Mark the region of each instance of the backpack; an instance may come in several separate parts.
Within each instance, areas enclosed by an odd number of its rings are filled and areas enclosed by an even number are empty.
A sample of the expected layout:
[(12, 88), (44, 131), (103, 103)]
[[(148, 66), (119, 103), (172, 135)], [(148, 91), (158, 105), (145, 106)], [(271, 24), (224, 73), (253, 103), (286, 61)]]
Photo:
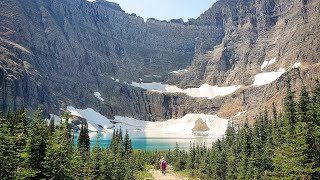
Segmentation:
[(165, 160), (163, 161), (162, 162), (162, 167), (164, 170), (167, 166), (167, 164)]

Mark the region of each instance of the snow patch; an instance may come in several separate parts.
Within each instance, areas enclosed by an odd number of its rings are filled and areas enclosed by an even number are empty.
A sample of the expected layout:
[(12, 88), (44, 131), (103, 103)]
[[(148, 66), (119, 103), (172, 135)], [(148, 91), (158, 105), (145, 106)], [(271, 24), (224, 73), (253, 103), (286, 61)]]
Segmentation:
[(118, 82), (120, 82), (119, 79), (115, 79), (114, 77), (110, 77), (113, 81)]
[(49, 124), (52, 117), (54, 120), (54, 125), (59, 125), (60, 124), (60, 120), (59, 116), (52, 114), (51, 113), (48, 120), (47, 118), (48, 125)]
[(73, 116), (75, 116), (83, 118), (87, 120), (89, 131), (98, 131), (102, 129), (105, 129), (110, 128), (114, 125), (109, 121), (111, 120), (108, 119), (104, 116), (94, 110), (90, 108), (84, 109), (77, 109), (72, 106), (68, 106), (67, 109), (71, 114)]
[(287, 71), (286, 70), (282, 68), (281, 68), (277, 71), (270, 72), (260, 73), (254, 76), (254, 83), (250, 86), (260, 86), (264, 85), (269, 84), (274, 81), (278, 79), (283, 74)]
[(270, 60), (268, 65), (271, 65), (275, 63), (277, 59), (278, 58), (274, 58)]
[(299, 68), (302, 64), (298, 61), (291, 67), (294, 68)]
[(176, 74), (184, 72), (188, 72), (188, 70), (186, 69), (180, 69), (182, 70), (178, 70), (170, 72), (172, 74)]
[(104, 99), (102, 98), (100, 93), (98, 92), (94, 92), (94, 96), (98, 99), (102, 101), (104, 101)]
[(158, 75), (153, 75), (153, 77), (160, 78), (162, 77)]
[(263, 71), (263, 69), (275, 63), (277, 59), (278, 58), (274, 58), (268, 61), (264, 61), (262, 65), (261, 66), (261, 71)]
[(244, 112), (240, 112), (233, 117), (237, 117), (241, 116), (241, 115), (246, 113), (246, 111), (242, 111)]
[(184, 93), (192, 97), (201, 97), (209, 99), (212, 99), (218, 96), (223, 96), (231, 94), (243, 86), (238, 85), (225, 87), (221, 87), (217, 86), (218, 85), (213, 86), (206, 84), (201, 85), (199, 88), (195, 88), (181, 89), (179, 87), (171, 85), (163, 84), (157, 82), (149, 83), (143, 83), (131, 82), (133, 83), (129, 85), (151, 91), (167, 93)]
[(261, 70), (262, 72), (264, 68), (268, 66), (269, 61), (264, 61), (262, 65), (261, 66)]

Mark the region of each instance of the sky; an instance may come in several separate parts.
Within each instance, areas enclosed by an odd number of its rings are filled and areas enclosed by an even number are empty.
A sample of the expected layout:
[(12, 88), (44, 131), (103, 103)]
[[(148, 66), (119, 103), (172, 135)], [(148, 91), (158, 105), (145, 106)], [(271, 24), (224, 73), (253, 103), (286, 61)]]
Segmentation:
[(166, 20), (177, 19), (181, 18), (185, 21), (191, 18), (196, 18), (200, 16), (204, 12), (212, 6), (217, 0), (109, 0), (107, 1), (115, 2), (120, 4), (121, 8), (128, 13), (134, 13), (144, 18), (145, 20), (149, 18), (154, 18), (160, 20)]

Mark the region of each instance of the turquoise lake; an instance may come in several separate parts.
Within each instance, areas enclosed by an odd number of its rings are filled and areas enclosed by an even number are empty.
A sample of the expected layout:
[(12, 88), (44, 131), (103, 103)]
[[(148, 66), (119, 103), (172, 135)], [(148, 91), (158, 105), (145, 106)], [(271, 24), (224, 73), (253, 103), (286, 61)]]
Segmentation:
[[(211, 147), (212, 143), (217, 139), (202, 137), (197, 137), (195, 138), (131, 138), (132, 142), (133, 149), (142, 150), (167, 150), (171, 149), (171, 150), (175, 149), (176, 145), (176, 143), (178, 143), (179, 149), (183, 149), (187, 150), (190, 149), (190, 143), (200, 144), (198, 145), (204, 144), (208, 147)], [(110, 146), (111, 138), (112, 137), (108, 136), (99, 135), (100, 147), (108, 147)], [(90, 136), (91, 146), (92, 148), (98, 141), (97, 136)], [(77, 140), (78, 135), (76, 133), (75, 135), (75, 142), (76, 144)]]

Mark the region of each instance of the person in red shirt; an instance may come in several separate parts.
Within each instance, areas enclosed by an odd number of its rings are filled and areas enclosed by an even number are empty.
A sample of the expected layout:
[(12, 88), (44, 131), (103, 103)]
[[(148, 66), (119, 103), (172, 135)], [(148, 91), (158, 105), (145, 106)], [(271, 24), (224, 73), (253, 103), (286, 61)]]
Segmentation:
[(162, 158), (161, 165), (161, 167), (160, 167), (162, 171), (162, 174), (165, 175), (167, 166), (167, 162), (166, 162), (165, 158)]

